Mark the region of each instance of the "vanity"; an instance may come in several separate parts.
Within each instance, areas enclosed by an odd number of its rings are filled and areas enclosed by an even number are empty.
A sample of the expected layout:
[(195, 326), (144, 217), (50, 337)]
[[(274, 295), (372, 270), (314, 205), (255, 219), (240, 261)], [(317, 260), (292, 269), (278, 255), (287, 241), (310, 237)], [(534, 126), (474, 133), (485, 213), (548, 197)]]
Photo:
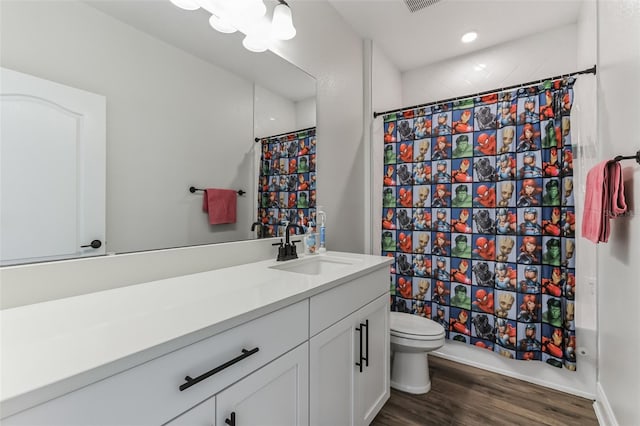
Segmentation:
[(389, 396), (389, 334), (388, 257), (331, 252), (284, 262), (267, 260), (2, 310), (2, 424), (7, 425), (85, 425), (89, 424), (130, 425), (369, 425)]

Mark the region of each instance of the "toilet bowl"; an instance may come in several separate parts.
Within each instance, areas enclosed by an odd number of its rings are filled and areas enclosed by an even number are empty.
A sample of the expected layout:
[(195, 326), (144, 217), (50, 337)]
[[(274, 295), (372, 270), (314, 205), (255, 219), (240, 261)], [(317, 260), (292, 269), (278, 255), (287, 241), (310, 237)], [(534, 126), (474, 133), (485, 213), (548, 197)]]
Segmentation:
[(391, 377), (391, 388), (414, 394), (423, 394), (429, 391), (431, 387), (431, 383), (429, 375), (427, 353), (442, 347), (445, 341), (445, 330), (441, 325), (429, 319), (415, 315), (390, 311), (390, 339), (392, 356)]

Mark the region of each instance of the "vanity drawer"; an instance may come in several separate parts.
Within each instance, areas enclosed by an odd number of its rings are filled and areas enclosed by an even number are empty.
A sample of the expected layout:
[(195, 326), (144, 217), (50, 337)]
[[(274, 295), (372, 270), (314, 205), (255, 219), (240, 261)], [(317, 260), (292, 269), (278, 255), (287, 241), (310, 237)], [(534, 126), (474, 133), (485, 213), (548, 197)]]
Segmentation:
[(389, 292), (389, 267), (385, 266), (373, 272), (347, 283), (321, 293), (310, 298), (310, 337), (311, 337), (354, 312), (381, 295)]
[[(85, 425), (92, 424), (115, 425), (156, 425), (164, 423), (215, 394), (308, 339), (308, 300), (305, 300), (160, 357), (10, 417), (3, 419), (3, 425)], [(179, 387), (185, 383), (185, 376), (195, 378), (226, 364), (230, 364), (216, 373), (181, 391)], [(238, 358), (236, 363), (229, 362)], [(249, 351), (243, 354), (242, 349)]]

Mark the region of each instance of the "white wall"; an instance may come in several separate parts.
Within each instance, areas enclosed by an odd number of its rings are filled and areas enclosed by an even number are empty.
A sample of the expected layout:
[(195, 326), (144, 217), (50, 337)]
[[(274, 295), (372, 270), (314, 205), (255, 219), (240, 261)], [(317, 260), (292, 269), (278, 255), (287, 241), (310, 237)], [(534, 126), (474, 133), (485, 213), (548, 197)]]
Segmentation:
[[(582, 216), (580, 208), (584, 203), (586, 191), (586, 176), (590, 168), (598, 161), (597, 152), (598, 141), (597, 134), (597, 101), (596, 76), (590, 75), (580, 76), (574, 88), (575, 92), (584, 94), (575, 98), (572, 110), (572, 141), (575, 145), (574, 150), (577, 160), (574, 168), (575, 202), (577, 209), (576, 220), (576, 228), (581, 230), (582, 222)], [(597, 261), (596, 246), (584, 239), (576, 238), (576, 245), (579, 255), (576, 259), (576, 281), (588, 285), (582, 287), (582, 294), (576, 294), (576, 305), (580, 307), (576, 312), (576, 322), (589, 329), (597, 329)], [(578, 36), (577, 55), (577, 63), (578, 69), (588, 68), (597, 63), (597, 30), (595, 1), (589, 0), (582, 3), (577, 25)]]
[(234, 188), (250, 191), (253, 186), (252, 160), (253, 132), (253, 90), (252, 83), (147, 35), (84, 4), (73, 1), (2, 1), (2, 22), (1, 59), (2, 66), (107, 96), (107, 252), (122, 252), (235, 240), (247, 238), (254, 213), (249, 197), (239, 198), (237, 224), (209, 226), (201, 207), (202, 195), (188, 193), (188, 186)]
[(254, 95), (254, 121), (255, 137), (260, 138), (272, 136), (278, 134), (290, 132), (298, 129), (296, 117), (297, 110), (294, 102), (256, 84)]
[[(598, 396), (608, 415), (608, 424), (631, 425), (640, 422), (640, 367), (637, 360), (640, 349), (640, 333), (637, 325), (640, 321), (640, 261), (640, 218), (637, 213), (640, 202), (640, 166), (632, 161), (621, 162), (624, 178), (626, 199), (629, 206), (629, 215), (613, 220), (609, 243), (598, 245), (598, 265), (599, 349)], [(599, 141), (601, 159), (607, 159), (619, 155), (631, 155), (640, 149), (637, 121), (640, 113), (640, 2), (599, 0), (598, 5), (598, 53)]]
[[(577, 25), (571, 25), (506, 43), (471, 54), (436, 63), (423, 68), (402, 73), (402, 106), (409, 106), (453, 97), (471, 95), (476, 93), (577, 71)], [(578, 372), (556, 369), (537, 363), (525, 363), (502, 358), (468, 345), (449, 342), (440, 350), (436, 351), (437, 355), (525, 380), (586, 397), (595, 397), (596, 365), (596, 341), (595, 318), (595, 295), (584, 278), (578, 284), (576, 331), (580, 348), (586, 351), (586, 356), (579, 355)], [(394, 77), (387, 81), (377, 81), (374, 91), (389, 90), (385, 84), (395, 87)], [(377, 133), (374, 137), (381, 141), (382, 118), (377, 118), (376, 123)], [(382, 166), (374, 166), (377, 182), (382, 181)], [(373, 212), (380, 220), (381, 202)], [(479, 71), (473, 70), (476, 64), (486, 64), (485, 68)], [(379, 236), (374, 244), (380, 245)], [(390, 102), (393, 107), (401, 106)], [(592, 62), (583, 68), (593, 66)], [(558, 46), (552, 50), (549, 46)]]
[(316, 101), (315, 97), (299, 101), (295, 103), (296, 111), (296, 129), (301, 129), (313, 127), (316, 125)]
[(272, 50), (317, 79), (317, 141), (318, 205), (322, 205), (327, 214), (327, 249), (362, 253), (364, 246), (364, 228), (361, 223), (364, 213), (364, 166), (365, 160), (363, 140), (363, 42), (344, 21), (328, 2), (320, 1), (289, 2), (298, 32), (294, 39), (277, 44)]
[[(378, 46), (374, 44), (372, 51), (372, 110), (379, 113), (384, 111), (402, 107), (402, 75), (398, 68), (389, 60)], [(383, 118), (365, 117), (370, 121), (371, 131), (371, 172), (372, 216), (371, 220), (372, 226), (372, 253), (380, 255), (381, 251), (381, 238), (382, 230), (381, 226), (382, 202), (382, 180), (384, 164), (383, 160), (384, 148), (382, 141), (384, 131)]]
[(374, 44), (373, 49), (372, 73), (374, 90), (372, 96), (372, 102), (374, 111), (379, 113), (384, 111), (402, 107), (405, 105), (402, 98), (403, 86), (403, 75), (395, 65), (388, 59), (384, 53), (378, 46)]
[[(576, 71), (576, 51), (577, 41), (575, 24), (513, 41), (504, 44), (407, 72), (403, 74), (403, 89), (402, 100), (405, 107), (454, 97), (470, 95), (484, 91), (527, 82), (541, 78), (550, 77), (565, 73)], [(479, 64), (487, 65), (483, 70), (477, 71), (473, 68)]]

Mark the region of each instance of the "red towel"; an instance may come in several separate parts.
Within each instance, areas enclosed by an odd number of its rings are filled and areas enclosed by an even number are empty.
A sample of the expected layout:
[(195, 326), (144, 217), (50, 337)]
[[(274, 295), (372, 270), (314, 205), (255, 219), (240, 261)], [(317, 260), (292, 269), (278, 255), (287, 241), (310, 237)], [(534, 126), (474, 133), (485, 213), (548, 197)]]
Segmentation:
[(610, 234), (610, 219), (626, 213), (627, 209), (624, 193), (624, 182), (622, 178), (620, 163), (607, 160), (599, 163), (590, 170), (587, 175), (586, 191), (582, 225), (582, 236), (595, 243), (602, 242), (607, 242)]
[(233, 190), (210, 188), (209, 189), (205, 189), (203, 199), (203, 211), (208, 212), (209, 219), (209, 223), (213, 225), (218, 224), (228, 224), (236, 222), (236, 218), (237, 192)]

